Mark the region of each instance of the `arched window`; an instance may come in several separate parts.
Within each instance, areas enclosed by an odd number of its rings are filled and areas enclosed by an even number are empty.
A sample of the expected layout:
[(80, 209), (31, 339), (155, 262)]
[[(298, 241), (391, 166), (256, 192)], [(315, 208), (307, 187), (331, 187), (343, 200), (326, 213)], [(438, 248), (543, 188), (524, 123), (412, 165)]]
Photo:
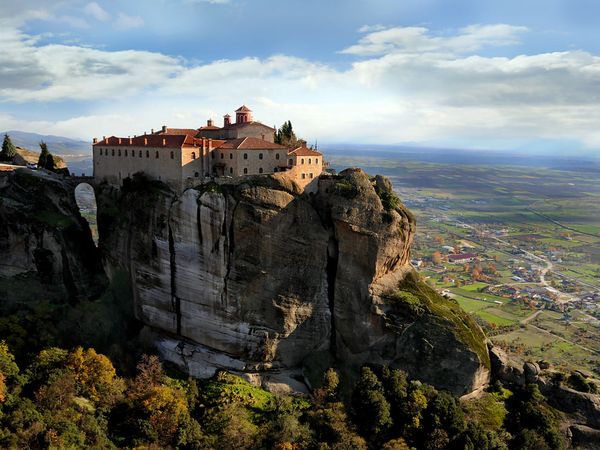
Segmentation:
[(312, 180), (313, 177), (313, 173), (310, 173), (309, 176)]
[(276, 166), (273, 171), (276, 172), (278, 171), (278, 169)]
[(125, 149), (125, 157), (129, 156), (128, 155), (128, 151), (129, 150)]
[(174, 159), (174, 151), (171, 151), (170, 154), (171, 159)]
[(231, 166), (229, 170), (230, 174), (233, 174), (233, 169)]
[(135, 150), (132, 150), (131, 153), (131, 157), (135, 157)]
[(302, 173), (301, 176), (302, 179), (305, 179), (306, 178), (306, 174), (304, 173)]
[(308, 160), (308, 164), (312, 164), (312, 160), (310, 157)]
[(99, 153), (100, 156), (102, 156), (102, 148), (100, 148)]
[(280, 154), (278, 153), (276, 153), (275, 157), (278, 161), (280, 158)]
[(118, 155), (120, 158), (121, 154), (121, 149), (118, 149)]
[(113, 147), (112, 152), (112, 156), (115, 156), (115, 150)]
[(156, 159), (160, 158), (159, 157), (159, 151), (156, 151), (155, 156)]
[(194, 176), (197, 178), (199, 177), (199, 172), (195, 172)]
[(289, 160), (289, 165), (292, 166), (293, 164), (293, 160), (291, 157)]
[(315, 158), (315, 164), (318, 164), (318, 158)]
[(221, 159), (224, 159), (224, 155), (225, 154), (221, 153)]
[(303, 157), (301, 160), (301, 161), (302, 166), (305, 162)]
[(139, 157), (142, 157), (142, 152), (143, 151), (139, 150)]
[(263, 167), (259, 168), (259, 173), (263, 173), (263, 168), (261, 168)]
[(230, 159), (233, 159), (233, 153), (230, 153), (229, 156)]
[(243, 171), (244, 174), (247, 174), (248, 172), (248, 168), (244, 168)]
[(196, 155), (195, 152), (192, 152), (191, 155), (192, 160), (195, 160), (196, 159)]
[(244, 152), (243, 159), (247, 160), (248, 159), (248, 155), (249, 154), (245, 153)]
[(263, 158), (263, 154), (261, 153), (259, 153), (259, 159), (262, 160)]
[(149, 152), (150, 151), (146, 150), (146, 158), (149, 158)]

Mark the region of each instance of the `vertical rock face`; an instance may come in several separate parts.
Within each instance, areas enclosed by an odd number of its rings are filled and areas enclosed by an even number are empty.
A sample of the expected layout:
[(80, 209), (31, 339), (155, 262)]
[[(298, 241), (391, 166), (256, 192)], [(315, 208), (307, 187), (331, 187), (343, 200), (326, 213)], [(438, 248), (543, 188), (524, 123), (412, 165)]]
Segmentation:
[[(225, 181), (186, 191), (178, 196), (155, 183), (138, 179), (118, 190), (101, 185), (98, 196), (100, 244), (109, 274), (122, 269), (130, 275), (137, 317), (152, 329), (162, 355), (196, 376), (211, 375), (217, 367), (253, 373), (298, 368), (312, 355), (326, 351), (343, 364), (382, 363), (407, 369), (411, 375), (461, 394), (472, 390), (486, 380), (485, 369), (490, 359), (458, 332), (460, 327), (472, 327), (472, 337), (485, 341), (482, 332), (464, 317), (437, 317), (433, 307), (416, 318), (401, 314), (388, 296), (399, 289), (408, 271), (409, 252), (415, 228), (414, 219), (395, 197), (386, 178), (371, 179), (360, 170), (348, 170), (338, 176), (320, 179), (318, 193), (306, 195), (272, 176)], [(427, 354), (425, 368), (416, 363)], [(435, 350), (423, 343), (430, 337)], [(445, 375), (439, 376), (436, 369), (443, 366)]]
[(0, 177), (0, 310), (4, 313), (10, 312), (13, 305), (23, 302), (45, 299), (49, 301), (56, 300), (74, 302), (99, 296), (106, 286), (107, 280), (102, 269), (99, 253), (94, 245), (88, 225), (81, 217), (73, 195), (72, 188), (53, 175), (21, 169), (10, 173), (3, 173)]

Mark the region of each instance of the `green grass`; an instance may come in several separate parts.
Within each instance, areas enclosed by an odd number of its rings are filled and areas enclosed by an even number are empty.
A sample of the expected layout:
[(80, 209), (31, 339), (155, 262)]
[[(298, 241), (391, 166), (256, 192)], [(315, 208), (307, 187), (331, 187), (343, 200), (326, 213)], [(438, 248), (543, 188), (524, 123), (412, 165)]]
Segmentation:
[(477, 315), (485, 320), (491, 324), (494, 324), (500, 326), (508, 326), (516, 324), (519, 320), (510, 319), (496, 315), (491, 313), (486, 310), (477, 311)]
[(414, 309), (414, 303), (415, 299), (420, 301), (419, 307), (432, 314), (446, 320), (451, 326), (451, 331), (454, 333), (458, 340), (462, 342), (478, 355), (481, 362), (485, 367), (490, 367), (489, 356), (484, 334), (471, 316), (462, 309), (456, 301), (444, 298), (420, 279), (419, 275), (415, 271), (410, 271), (399, 285), (399, 291), (412, 295), (408, 296), (397, 295), (392, 301), (396, 302), (401, 301), (404, 297), (408, 297), (410, 301), (409, 309)]
[(455, 298), (463, 310), (469, 313), (482, 310), (491, 306), (490, 303), (478, 300), (471, 299), (460, 296), (456, 296)]
[(487, 283), (479, 282), (475, 282), (474, 284), (468, 285), (463, 286), (462, 289), (469, 291), (475, 291), (487, 287), (488, 285)]

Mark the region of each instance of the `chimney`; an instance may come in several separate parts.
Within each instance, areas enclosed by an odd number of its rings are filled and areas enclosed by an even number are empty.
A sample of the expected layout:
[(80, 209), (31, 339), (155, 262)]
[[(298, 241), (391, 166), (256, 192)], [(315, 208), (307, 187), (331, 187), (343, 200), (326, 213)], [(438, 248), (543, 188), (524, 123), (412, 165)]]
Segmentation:
[(97, 143), (97, 139), (95, 136), (93, 139), (93, 144), (96, 144)]
[(228, 114), (224, 116), (224, 127), (228, 127), (231, 123), (231, 116)]
[(206, 138), (202, 137), (202, 149), (205, 150), (206, 150)]
[(207, 125), (208, 127), (212, 127), (213, 125), (213, 121), (212, 119), (208, 119), (207, 121)]
[(151, 134), (154, 134), (154, 129), (151, 129)]
[(148, 144), (148, 140), (145, 136), (144, 141), (144, 145), (147, 146)]
[(302, 148), (306, 148), (307, 147), (307, 143), (306, 140), (301, 140), (299, 141), (300, 143)]
[(167, 129), (167, 127), (168, 126), (164, 125), (162, 127), (162, 132), (165, 133), (166, 133)]
[(166, 138), (163, 138), (162, 143), (163, 147), (166, 146)]
[(212, 138), (209, 138), (208, 141), (208, 149), (211, 150), (212, 150)]
[(129, 137), (129, 144), (132, 145), (132, 139), (133, 138)]
[(103, 136), (103, 140), (106, 140), (106, 136)]

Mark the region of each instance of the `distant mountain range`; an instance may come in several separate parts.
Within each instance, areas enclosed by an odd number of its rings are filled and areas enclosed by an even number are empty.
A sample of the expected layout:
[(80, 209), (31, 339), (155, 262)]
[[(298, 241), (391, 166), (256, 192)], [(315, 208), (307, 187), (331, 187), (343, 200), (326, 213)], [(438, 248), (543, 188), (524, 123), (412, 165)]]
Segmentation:
[(50, 152), (55, 155), (61, 156), (66, 162), (70, 171), (78, 175), (82, 174), (91, 176), (93, 167), (92, 160), (91, 143), (81, 140), (72, 139), (64, 136), (44, 135), (33, 133), (14, 130), (1, 132), (0, 139), (3, 139), (4, 134), (8, 134), (15, 146), (24, 148), (34, 152), (39, 152), (39, 145), (40, 141), (44, 141), (48, 146)]
[(40, 141), (44, 141), (48, 146), (50, 152), (61, 156), (67, 160), (75, 158), (80, 159), (83, 157), (91, 157), (91, 143), (85, 141), (73, 139), (61, 136), (45, 135), (20, 131), (13, 130), (0, 133), (0, 138), (3, 138), (4, 134), (8, 134), (15, 145), (21, 147), (34, 151), (39, 151), (39, 145)]

